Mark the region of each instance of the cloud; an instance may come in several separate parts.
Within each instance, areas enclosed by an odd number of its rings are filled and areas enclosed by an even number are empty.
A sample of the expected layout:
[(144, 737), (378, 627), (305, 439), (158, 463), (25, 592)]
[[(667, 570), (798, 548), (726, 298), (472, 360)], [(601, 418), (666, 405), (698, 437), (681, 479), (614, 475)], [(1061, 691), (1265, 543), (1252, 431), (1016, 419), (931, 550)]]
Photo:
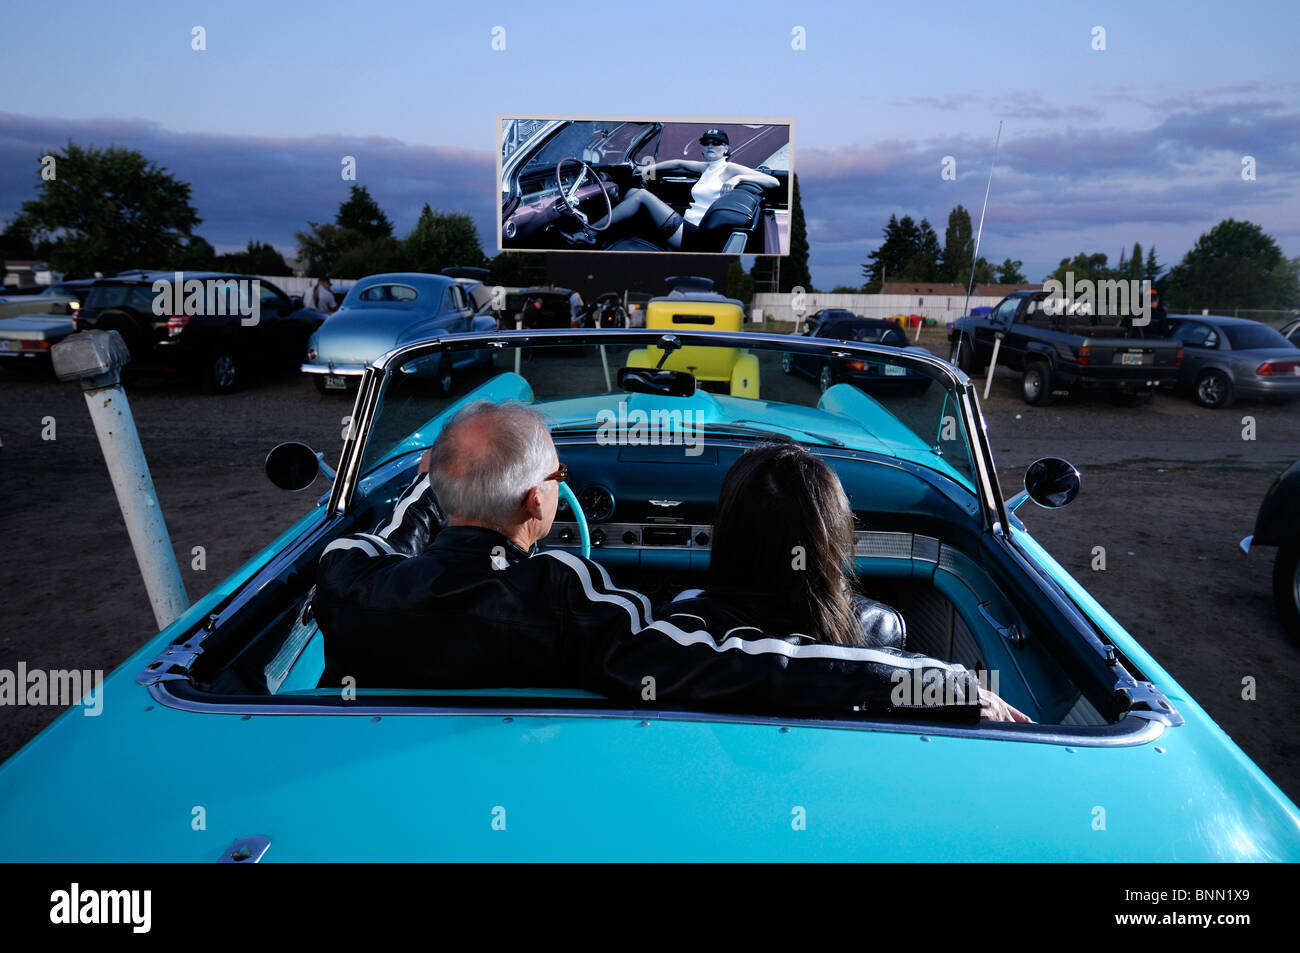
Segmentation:
[(282, 138), (170, 132), (155, 123), (137, 119), (67, 120), (0, 114), (0, 167), (10, 171), (0, 182), (0, 217), (10, 218), (25, 200), (34, 198), (39, 181), (39, 156), (51, 149), (62, 150), (68, 141), (100, 147), (115, 145), (133, 148), (192, 186), (192, 201), (203, 221), (196, 231), (221, 250), (243, 246), (251, 239), (271, 242), (291, 257), (296, 250), (295, 231), (306, 229), (308, 221), (330, 221), (353, 183), (341, 179), (342, 157), (356, 157), (357, 184), (365, 185), (393, 222), (399, 236), (411, 228), (425, 202), (441, 210), (469, 212), (479, 227), (480, 239), (489, 253), (493, 247), (495, 157), (492, 151), (410, 145), (394, 138), (329, 135), (307, 138)]

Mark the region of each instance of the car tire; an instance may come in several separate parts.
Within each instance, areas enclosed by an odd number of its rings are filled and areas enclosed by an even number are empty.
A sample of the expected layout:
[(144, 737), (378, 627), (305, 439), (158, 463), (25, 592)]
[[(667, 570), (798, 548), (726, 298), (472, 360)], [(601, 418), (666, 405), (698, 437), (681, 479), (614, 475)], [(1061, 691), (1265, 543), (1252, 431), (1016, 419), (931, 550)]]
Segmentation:
[(449, 353), (444, 353), (439, 363), (434, 383), (435, 390), (440, 397), (450, 397), (454, 388), (454, 377), (452, 361)]
[(203, 360), (201, 383), (205, 392), (218, 395), (228, 394), (238, 389), (243, 382), (244, 372), (244, 362), (231, 348), (218, 348), (207, 355)]
[(1229, 407), (1233, 401), (1232, 383), (1225, 373), (1215, 369), (1209, 369), (1198, 377), (1193, 391), (1196, 402), (1202, 406), (1211, 409), (1221, 409)]
[(823, 393), (835, 384), (829, 363), (824, 365), (819, 376), (819, 385), (820, 389)]
[(974, 348), (973, 343), (969, 336), (963, 336), (959, 338), (960, 346), (959, 352), (956, 342), (950, 352), (949, 362), (954, 364), (967, 375), (973, 377), (977, 372)]
[(793, 372), (793, 355), (789, 352), (783, 352), (781, 359), (781, 368), (783, 372), (788, 375)]
[(1038, 406), (1044, 406), (1052, 402), (1052, 376), (1050, 366), (1043, 360), (1034, 360), (1027, 365), (1022, 378), (1022, 397), (1027, 404)]
[(1277, 612), (1288, 635), (1294, 640), (1300, 641), (1300, 542), (1291, 542), (1280, 547), (1274, 560), (1273, 581), (1273, 589)]

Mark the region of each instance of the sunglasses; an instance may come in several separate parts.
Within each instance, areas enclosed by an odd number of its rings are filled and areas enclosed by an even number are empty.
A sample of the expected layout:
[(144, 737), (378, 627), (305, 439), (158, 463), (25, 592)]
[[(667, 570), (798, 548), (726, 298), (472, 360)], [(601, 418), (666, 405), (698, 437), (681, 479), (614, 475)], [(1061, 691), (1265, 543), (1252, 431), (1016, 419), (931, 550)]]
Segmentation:
[(712, 139), (702, 140), (701, 144), (705, 146), (714, 145), (725, 145), (721, 140)]
[(568, 474), (568, 467), (561, 462), (558, 466), (558, 469), (544, 478), (543, 483), (553, 479), (560, 483), (565, 482)]

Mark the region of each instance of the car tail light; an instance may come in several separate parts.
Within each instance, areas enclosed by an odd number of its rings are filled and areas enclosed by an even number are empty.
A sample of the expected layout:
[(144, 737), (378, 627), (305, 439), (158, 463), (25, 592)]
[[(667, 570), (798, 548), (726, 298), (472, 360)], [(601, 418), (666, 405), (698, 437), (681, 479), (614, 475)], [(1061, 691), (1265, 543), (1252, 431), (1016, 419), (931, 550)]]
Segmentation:
[(315, 362), (317, 358), (318, 354), (317, 350), (314, 348), (308, 348), (306, 356), (308, 362)]
[(47, 350), (51, 348), (51, 344), (48, 340), (30, 339), (19, 339), (18, 342), (22, 349), (27, 350)]
[(1090, 353), (1090, 345), (1080, 345), (1078, 352), (1078, 364), (1082, 365), (1086, 365), (1089, 363)]
[(866, 363), (861, 360), (847, 360), (844, 365), (846, 369), (856, 371), (861, 371), (866, 369)]
[(1256, 372), (1257, 376), (1293, 376), (1300, 373), (1297, 369), (1300, 365), (1298, 361), (1277, 361), (1273, 362), (1266, 362), (1260, 365)]
[(1180, 368), (1183, 359), (1184, 353), (1183, 349), (1180, 346), (1177, 350), (1174, 364), (1175, 368)]
[(169, 338), (175, 337), (181, 334), (184, 329), (189, 323), (190, 319), (189, 315), (174, 315), (168, 318), (167, 326)]

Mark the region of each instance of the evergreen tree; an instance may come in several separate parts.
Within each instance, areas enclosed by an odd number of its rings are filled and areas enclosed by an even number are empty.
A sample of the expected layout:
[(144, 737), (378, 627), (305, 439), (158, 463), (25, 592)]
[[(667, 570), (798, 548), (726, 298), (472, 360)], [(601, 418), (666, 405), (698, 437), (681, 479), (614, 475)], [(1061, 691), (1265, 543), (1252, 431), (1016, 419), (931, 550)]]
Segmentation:
[(1133, 248), (1133, 253), (1126, 267), (1122, 265), (1117, 269), (1121, 277), (1139, 280), (1143, 277), (1144, 267), (1144, 263), (1141, 244), (1135, 241)]
[(340, 204), (335, 221), (337, 227), (353, 231), (365, 239), (372, 239), (392, 236), (392, 224), (365, 187), (352, 184), (349, 198)]
[(789, 254), (781, 264), (779, 279), (781, 292), (789, 292), (795, 287), (802, 287), (808, 291), (813, 290), (809, 267), (809, 248), (804, 213), (802, 209), (798, 178), (795, 174), (793, 184), (793, 194), (790, 224), (790, 239)]
[(971, 219), (967, 210), (959, 204), (950, 213), (946, 230), (944, 246), (940, 260), (939, 279), (945, 281), (957, 281), (960, 274), (968, 273), (973, 252), (973, 233)]

